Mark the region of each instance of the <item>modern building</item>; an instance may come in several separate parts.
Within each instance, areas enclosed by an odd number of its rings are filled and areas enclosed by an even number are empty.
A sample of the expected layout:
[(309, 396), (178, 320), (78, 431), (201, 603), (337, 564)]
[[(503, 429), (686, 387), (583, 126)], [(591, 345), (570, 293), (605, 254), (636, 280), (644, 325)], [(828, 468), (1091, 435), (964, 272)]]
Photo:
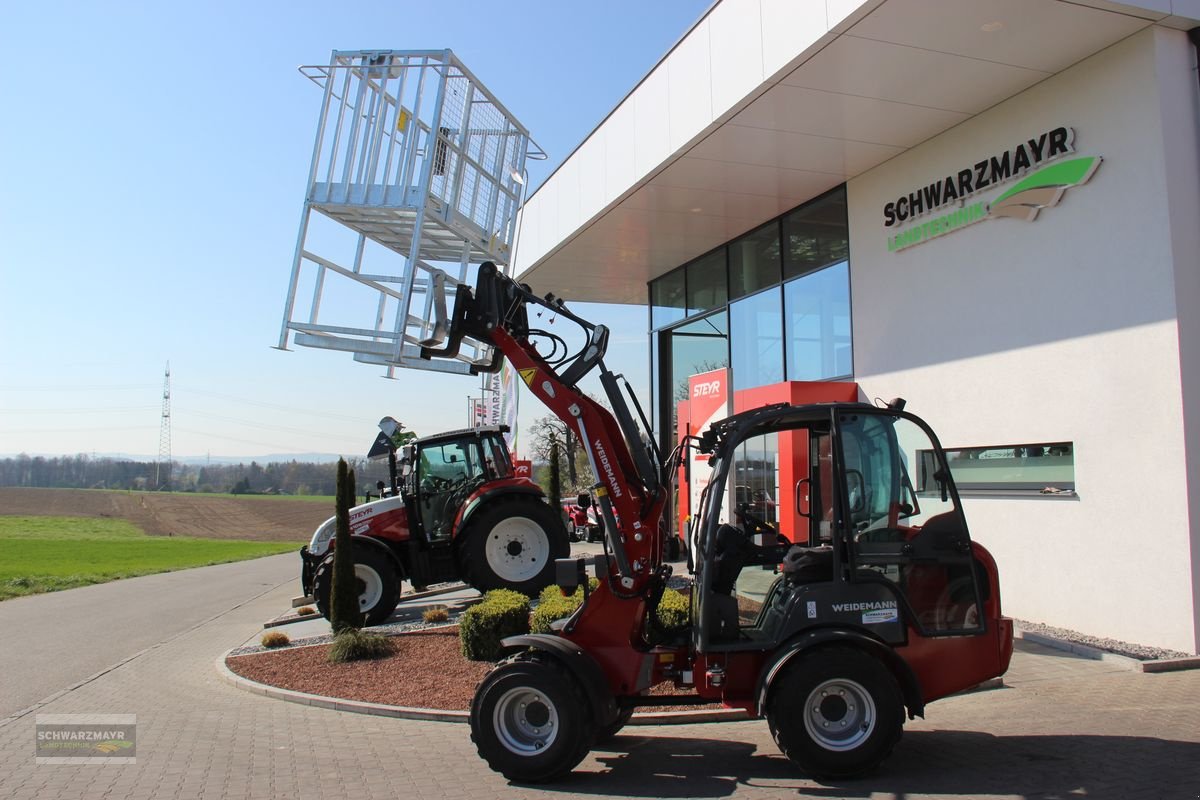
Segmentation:
[[(852, 381), (862, 399), (901, 397), (937, 430), (952, 458), (973, 533), (999, 560), (1007, 614), (1083, 632), (1194, 653), (1200, 649), (1200, 85), (1196, 68), (1200, 0), (970, 0), (720, 0), (703, 16), (526, 202), (516, 266), (522, 280), (571, 300), (646, 304), (656, 426), (665, 441), (674, 432), (679, 391), (693, 374), (726, 367), (736, 406), (764, 393), (802, 395), (808, 381)], [(765, 497), (778, 485), (779, 455), (766, 454), (757, 473)]]

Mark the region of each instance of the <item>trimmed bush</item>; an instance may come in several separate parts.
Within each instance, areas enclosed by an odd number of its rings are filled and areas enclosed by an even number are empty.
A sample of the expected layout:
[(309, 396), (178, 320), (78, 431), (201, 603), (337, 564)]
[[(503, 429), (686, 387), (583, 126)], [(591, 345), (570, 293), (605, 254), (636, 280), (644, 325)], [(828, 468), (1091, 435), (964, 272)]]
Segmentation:
[(690, 603), (688, 597), (673, 589), (666, 589), (659, 604), (658, 613), (660, 621), (666, 629), (675, 629), (684, 627), (688, 624), (690, 611)]
[(449, 610), (444, 607), (433, 607), (425, 610), (422, 615), (424, 622), (429, 623), (437, 623), (446, 622), (449, 618)]
[(464, 658), (475, 661), (498, 661), (501, 655), (501, 639), (530, 632), (529, 615), (531, 602), (524, 594), (510, 590), (500, 589), (486, 592), (482, 601), (463, 612), (459, 622), (460, 642)]
[(287, 634), (279, 631), (271, 631), (264, 634), (260, 640), (261, 645), (266, 648), (276, 648), (285, 646), (290, 644), (290, 639)]
[(393, 644), (389, 638), (380, 634), (364, 632), (354, 628), (346, 628), (336, 635), (328, 655), (328, 660), (333, 663), (343, 663), (359, 660), (379, 658), (390, 654), (394, 651)]
[[(582, 604), (584, 595), (582, 587), (578, 587), (572, 595), (564, 596), (561, 589), (555, 585), (551, 585), (543, 589), (539, 597), (539, 604), (531, 616), (530, 629), (532, 633), (548, 633), (552, 631), (551, 623), (570, 616)], [(594, 591), (600, 583), (595, 577), (589, 577), (589, 591)]]

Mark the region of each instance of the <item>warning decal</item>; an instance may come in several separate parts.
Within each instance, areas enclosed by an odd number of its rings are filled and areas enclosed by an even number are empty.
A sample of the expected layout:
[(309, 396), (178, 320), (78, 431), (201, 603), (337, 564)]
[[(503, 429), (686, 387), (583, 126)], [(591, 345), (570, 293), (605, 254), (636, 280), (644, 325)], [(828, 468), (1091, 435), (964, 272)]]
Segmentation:
[(521, 378), (530, 387), (536, 376), (537, 370), (533, 368), (528, 368), (519, 370)]

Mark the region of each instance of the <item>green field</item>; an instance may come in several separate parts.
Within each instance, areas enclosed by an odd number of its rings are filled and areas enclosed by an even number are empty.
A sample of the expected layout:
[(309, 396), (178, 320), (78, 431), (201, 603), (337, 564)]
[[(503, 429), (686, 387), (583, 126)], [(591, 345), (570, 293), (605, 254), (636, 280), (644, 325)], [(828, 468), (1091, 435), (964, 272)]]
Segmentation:
[(128, 522), (106, 518), (0, 516), (0, 600), (36, 593), (70, 588), (153, 573), (247, 559), (295, 550), (295, 544), (177, 537), (150, 537)]

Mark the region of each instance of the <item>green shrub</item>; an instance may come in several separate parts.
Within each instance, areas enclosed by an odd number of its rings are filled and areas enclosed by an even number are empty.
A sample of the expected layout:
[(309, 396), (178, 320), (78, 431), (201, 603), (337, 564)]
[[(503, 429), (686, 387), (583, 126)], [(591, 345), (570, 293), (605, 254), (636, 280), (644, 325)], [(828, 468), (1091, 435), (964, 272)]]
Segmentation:
[(335, 635), (350, 629), (360, 629), (364, 622), (364, 616), (360, 610), (358, 582), (355, 573), (349, 518), (350, 509), (354, 504), (354, 474), (343, 459), (338, 459), (335, 510), (335, 533), (329, 621)]
[(285, 646), (290, 643), (290, 639), (287, 634), (279, 631), (271, 631), (264, 634), (260, 640), (261, 645), (266, 648), (276, 648)]
[[(578, 587), (572, 595), (564, 596), (561, 589), (554, 584), (543, 589), (539, 597), (539, 605), (533, 612), (530, 623), (530, 630), (534, 633), (548, 633), (552, 631), (551, 623), (570, 616), (582, 604), (584, 596), (582, 587)], [(600, 583), (595, 577), (589, 577), (589, 591), (594, 591)]]
[(499, 589), (487, 592), (481, 602), (468, 609), (460, 618), (459, 629), (462, 653), (467, 659), (477, 661), (497, 661), (501, 655), (501, 640), (508, 637), (528, 633), (530, 629), (529, 619), (530, 601), (524, 594), (510, 590)]
[(342, 663), (359, 660), (379, 658), (390, 654), (394, 651), (393, 644), (389, 638), (380, 634), (364, 632), (354, 628), (346, 628), (336, 635), (328, 655), (329, 662)]
[(689, 620), (690, 604), (688, 597), (675, 590), (665, 589), (658, 608), (659, 619), (664, 628), (669, 629), (680, 628), (686, 626)]

